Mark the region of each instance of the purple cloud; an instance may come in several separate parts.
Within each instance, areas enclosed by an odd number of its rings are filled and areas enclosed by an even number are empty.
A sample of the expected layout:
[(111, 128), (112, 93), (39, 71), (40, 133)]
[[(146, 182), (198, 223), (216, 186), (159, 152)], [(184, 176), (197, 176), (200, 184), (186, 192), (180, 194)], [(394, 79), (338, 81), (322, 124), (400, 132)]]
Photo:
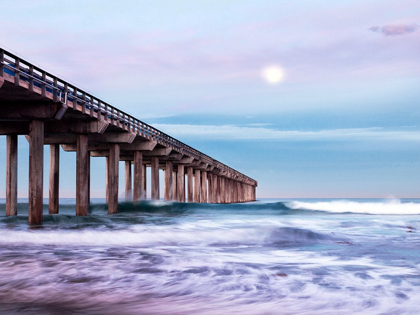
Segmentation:
[(374, 26), (368, 29), (373, 32), (381, 33), (386, 36), (390, 36), (401, 35), (412, 33), (416, 31), (419, 27), (418, 25), (414, 24), (406, 25), (401, 24), (397, 25), (385, 25), (381, 27), (379, 26)]

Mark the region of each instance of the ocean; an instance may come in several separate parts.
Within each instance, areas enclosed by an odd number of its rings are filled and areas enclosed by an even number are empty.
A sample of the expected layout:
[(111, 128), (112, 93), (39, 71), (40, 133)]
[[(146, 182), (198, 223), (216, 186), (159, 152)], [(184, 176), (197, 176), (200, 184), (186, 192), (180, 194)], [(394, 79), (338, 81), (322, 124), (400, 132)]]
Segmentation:
[(44, 225), (31, 227), (27, 223), (27, 202), (20, 200), (18, 217), (5, 217), (4, 200), (0, 200), (0, 314), (324, 314), (420, 314), (420, 199), (387, 200), (369, 199), (340, 200), (336, 199), (272, 199), (243, 204), (191, 204), (156, 202), (120, 203), (118, 214), (108, 215), (104, 200), (94, 199), (88, 217), (75, 217), (75, 200), (62, 199), (59, 215), (49, 215), (45, 204)]

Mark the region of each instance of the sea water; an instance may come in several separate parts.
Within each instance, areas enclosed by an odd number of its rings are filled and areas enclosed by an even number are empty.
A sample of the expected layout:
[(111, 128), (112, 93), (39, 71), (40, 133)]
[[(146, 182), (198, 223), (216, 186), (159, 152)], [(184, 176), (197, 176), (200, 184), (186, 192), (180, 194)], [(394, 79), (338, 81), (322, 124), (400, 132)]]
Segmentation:
[(0, 314), (7, 314), (420, 314), (420, 200), (303, 200), (265, 200), (244, 204), (191, 204), (156, 202), (120, 203), (118, 214), (108, 215), (105, 203), (101, 200), (94, 200), (87, 217), (75, 217), (75, 200), (61, 200), (60, 215), (48, 215), (47, 204), (44, 210), (44, 224), (40, 226), (27, 226), (27, 202), (20, 200), (18, 217), (5, 217), (4, 200), (0, 200)]

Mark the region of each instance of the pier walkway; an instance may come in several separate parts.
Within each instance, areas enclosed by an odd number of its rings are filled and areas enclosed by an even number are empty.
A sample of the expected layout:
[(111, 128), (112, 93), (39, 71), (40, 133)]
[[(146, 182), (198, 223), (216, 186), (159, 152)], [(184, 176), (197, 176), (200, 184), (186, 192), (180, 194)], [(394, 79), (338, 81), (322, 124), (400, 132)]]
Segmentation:
[(164, 169), (164, 199), (168, 201), (207, 203), (231, 203), (255, 201), (257, 182), (251, 178), (162, 132), (73, 85), (5, 50), (0, 47), (0, 135), (7, 135), (6, 215), (17, 215), (17, 173), (18, 135), (25, 135), (29, 145), (29, 224), (42, 224), (43, 189), (44, 145), (50, 145), (49, 208), (49, 214), (57, 214), (59, 210), (59, 172), (60, 146), (65, 151), (75, 151), (77, 156), (76, 177), (76, 215), (87, 215), (90, 197), (90, 157), (106, 157), (106, 195), (109, 213), (118, 213), (118, 203), (119, 161), (125, 162), (125, 190), (127, 199), (137, 201), (146, 198), (146, 167), (151, 167), (151, 196), (154, 201), (160, 199), (159, 182), (159, 170)]

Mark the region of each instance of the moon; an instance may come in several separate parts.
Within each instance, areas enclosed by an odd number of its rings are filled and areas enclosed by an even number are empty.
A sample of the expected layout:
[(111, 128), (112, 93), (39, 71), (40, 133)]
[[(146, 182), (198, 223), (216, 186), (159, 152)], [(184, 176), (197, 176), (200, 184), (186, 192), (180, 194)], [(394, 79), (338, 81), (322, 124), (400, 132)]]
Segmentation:
[(262, 70), (262, 76), (268, 84), (277, 84), (283, 81), (285, 76), (285, 72), (284, 69), (277, 65), (273, 65), (267, 67)]

